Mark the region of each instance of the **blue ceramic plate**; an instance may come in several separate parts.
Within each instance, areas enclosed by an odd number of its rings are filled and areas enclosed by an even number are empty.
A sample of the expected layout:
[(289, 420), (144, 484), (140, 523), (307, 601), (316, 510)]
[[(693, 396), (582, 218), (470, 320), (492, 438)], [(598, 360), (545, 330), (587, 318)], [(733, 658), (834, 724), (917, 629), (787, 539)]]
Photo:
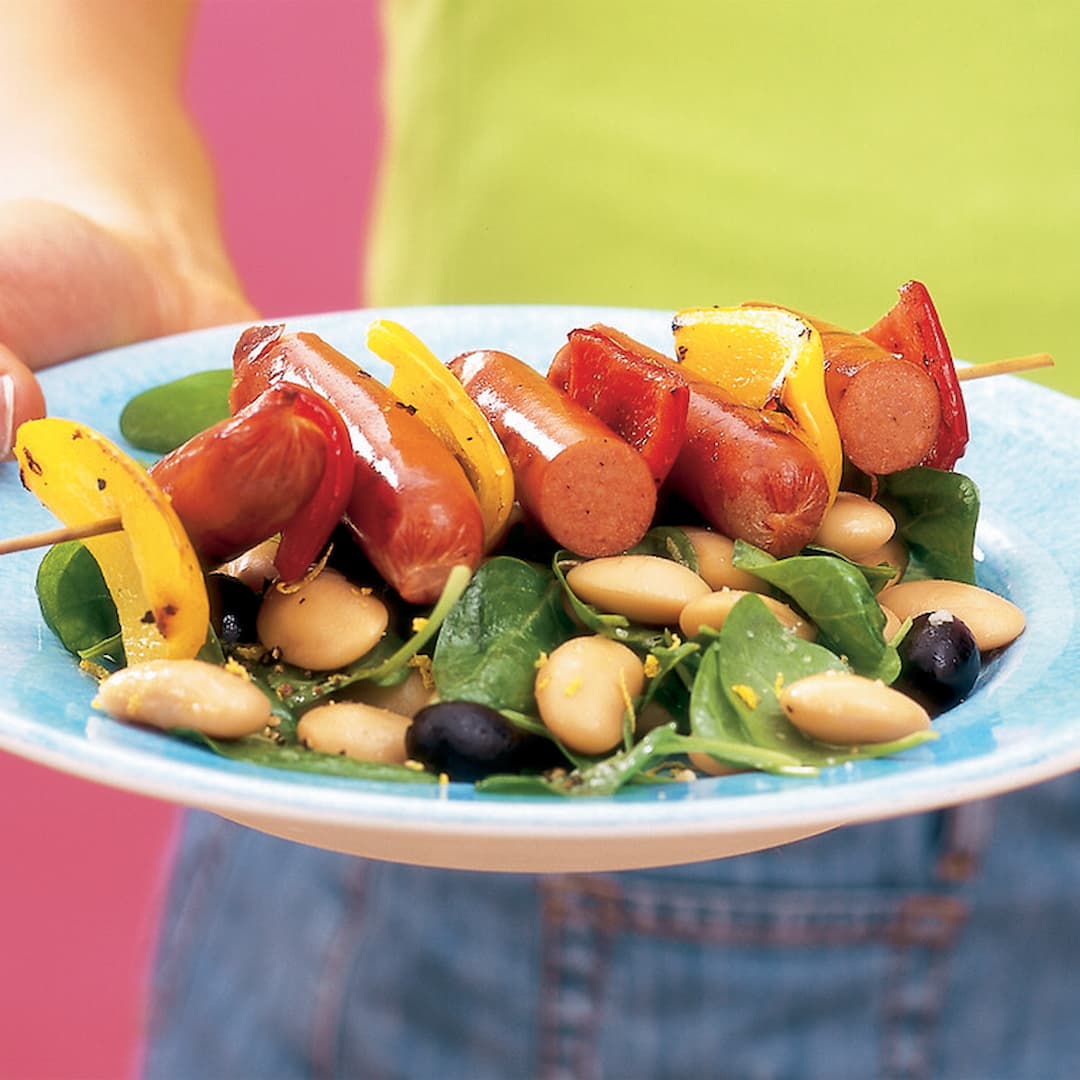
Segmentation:
[[(1080, 767), (1080, 703), (1078, 699), (1080, 580), (1075, 546), (1080, 535), (1080, 504), (1075, 487), (1080, 448), (1080, 403), (1010, 376), (966, 384), (973, 439), (960, 467), (981, 486), (983, 512), (978, 537), (980, 583), (1009, 597), (1025, 611), (1029, 624), (1021, 639), (987, 666), (972, 697), (936, 722), (942, 738), (903, 756), (837, 767), (809, 780), (746, 774), (666, 786), (634, 788), (607, 800), (479, 796), (467, 785), (417, 789), (288, 773), (228, 761), (155, 732), (120, 725), (90, 708), (95, 686), (41, 624), (34, 591), (37, 551), (0, 558), (0, 646), (6, 688), (0, 698), (0, 748), (93, 781), (211, 811), (277, 835), (327, 848), (400, 861), (461, 868), (542, 871), (641, 867), (725, 856), (778, 844), (838, 826), (940, 807), (1019, 788)], [(467, 307), (354, 312), (289, 319), (290, 328), (314, 330), (384, 380), (390, 373), (362, 345), (371, 318), (392, 317), (410, 327), (443, 358), (471, 348), (499, 347), (544, 368), (571, 328), (602, 320), (660, 348), (670, 348), (670, 313), (585, 308)], [(197, 332), (91, 356), (43, 374), (52, 414), (80, 419), (117, 441), (121, 407), (137, 391), (196, 370), (228, 367), (239, 327)], [(14, 463), (0, 463), (0, 533), (10, 536), (52, 527), (54, 519), (21, 489)]]

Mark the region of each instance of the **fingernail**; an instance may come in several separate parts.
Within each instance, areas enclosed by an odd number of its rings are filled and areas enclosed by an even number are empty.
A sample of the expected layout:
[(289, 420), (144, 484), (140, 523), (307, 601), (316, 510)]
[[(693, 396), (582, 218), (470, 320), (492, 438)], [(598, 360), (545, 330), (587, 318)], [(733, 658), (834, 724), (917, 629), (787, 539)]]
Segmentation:
[(15, 384), (12, 376), (3, 373), (0, 377), (0, 460), (8, 457), (13, 449), (14, 429)]

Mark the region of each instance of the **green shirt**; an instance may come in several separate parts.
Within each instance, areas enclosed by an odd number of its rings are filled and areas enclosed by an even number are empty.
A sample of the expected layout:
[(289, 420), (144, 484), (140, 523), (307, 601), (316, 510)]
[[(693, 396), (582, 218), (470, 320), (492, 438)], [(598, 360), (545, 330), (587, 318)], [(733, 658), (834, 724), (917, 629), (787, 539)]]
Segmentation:
[(1080, 275), (1080, 86), (1074, 70), (1080, 44), (1080, 7), (1064, 1), (1022, 6), (1002, 0), (915, 0), (899, 5), (850, 0), (814, 2), (674, 0), (394, 0), (385, 5), (387, 146), (370, 250), (366, 300), (374, 303), (537, 302), (617, 304), (663, 309), (752, 299), (774, 301), (856, 329), (870, 324), (893, 303), (898, 285), (918, 277), (933, 294), (956, 356), (979, 361), (1034, 351), (1051, 351), (1059, 366), (1047, 380), (1080, 393), (1076, 305)]

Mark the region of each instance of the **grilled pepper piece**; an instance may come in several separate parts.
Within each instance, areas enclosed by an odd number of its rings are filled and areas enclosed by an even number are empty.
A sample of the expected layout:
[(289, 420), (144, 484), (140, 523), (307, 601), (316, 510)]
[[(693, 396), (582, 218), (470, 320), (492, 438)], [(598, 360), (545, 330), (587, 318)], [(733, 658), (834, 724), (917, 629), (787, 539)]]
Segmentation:
[(129, 665), (156, 658), (193, 659), (205, 642), (209, 623), (209, 601), (198, 557), (166, 495), (141, 466), (103, 436), (87, 426), (57, 417), (24, 423), (18, 430), (15, 449), (23, 485), (67, 526), (80, 526), (119, 517), (123, 530), (87, 539), (85, 543), (98, 564), (117, 609), (125, 652)]
[(400, 324), (389, 320), (376, 320), (368, 327), (367, 348), (395, 369), (388, 388), (401, 401), (410, 406), (459, 461), (477, 495), (483, 520), (485, 549), (490, 550), (503, 532), (514, 502), (513, 474), (506, 453), (486, 418), (450, 371), (421, 340)]
[(548, 378), (641, 453), (658, 488), (668, 474), (684, 442), (690, 391), (683, 376), (672, 367), (672, 361), (616, 330), (600, 325), (584, 329), (575, 329), (568, 336), (568, 344), (555, 357)]

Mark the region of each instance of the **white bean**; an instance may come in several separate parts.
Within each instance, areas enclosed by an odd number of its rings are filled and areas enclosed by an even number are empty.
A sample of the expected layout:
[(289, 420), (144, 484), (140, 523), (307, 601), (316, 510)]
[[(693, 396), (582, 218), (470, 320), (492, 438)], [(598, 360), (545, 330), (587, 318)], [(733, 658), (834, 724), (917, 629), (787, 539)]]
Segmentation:
[(420, 709), (432, 703), (436, 696), (434, 686), (426, 682), (418, 670), (414, 668), (403, 682), (382, 686), (368, 680), (361, 680), (351, 684), (341, 690), (337, 699), (359, 702), (410, 717), (414, 716)]
[(246, 676), (201, 660), (151, 660), (122, 669), (108, 676), (99, 687), (93, 704), (119, 720), (165, 729), (189, 727), (215, 738), (238, 738), (259, 732), (272, 722), (269, 699)]
[(593, 559), (573, 567), (567, 574), (567, 581), (573, 591), (583, 600), (608, 613), (620, 614), (636, 622), (658, 625), (675, 624), (683, 607), (690, 601), (709, 592), (709, 585), (690, 569), (669, 559), (650, 555), (621, 555)]
[[(688, 638), (696, 636), (704, 626), (718, 631), (737, 602), (748, 594), (741, 590), (725, 588), (694, 600), (685, 606), (679, 617), (680, 631)], [(804, 640), (813, 641), (818, 634), (815, 626), (800, 616), (789, 606), (771, 597), (758, 596), (782, 625)]]
[(411, 718), (389, 710), (358, 702), (339, 702), (318, 706), (305, 713), (297, 723), (297, 737), (310, 749), (324, 753), (343, 755), (361, 761), (402, 764), (406, 761), (405, 734), (411, 722)]
[(883, 636), (886, 643), (892, 642), (903, 625), (903, 621), (889, 608), (884, 605), (879, 604), (885, 617), (885, 624), (883, 630)]
[(778, 695), (779, 702), (790, 722), (802, 732), (821, 741), (838, 745), (853, 745), (891, 741), (929, 728), (931, 721), (925, 709), (912, 699), (880, 681), (848, 672), (828, 671), (801, 679), (782, 688)]
[(688, 753), (688, 758), (692, 766), (699, 771), (711, 776), (724, 776), (736, 774), (746, 769), (720, 761), (708, 753), (698, 751)]
[(909, 559), (909, 552), (905, 543), (899, 536), (895, 536), (885, 544), (852, 561), (868, 566), (874, 567), (886, 564), (896, 569), (888, 584), (896, 583), (903, 574), (907, 567)]
[(725, 587), (755, 592), (764, 592), (768, 587), (761, 579), (750, 573), (736, 568), (732, 562), (734, 541), (727, 536), (704, 528), (688, 526), (681, 529), (691, 543), (698, 561), (698, 572), (712, 590), (717, 591)]
[(891, 514), (882, 506), (863, 496), (850, 492), (839, 492), (832, 506), (826, 512), (813, 542), (819, 545), (828, 548), (854, 561), (880, 548), (890, 540), (895, 532), (896, 524)]
[(535, 681), (535, 693), (540, 716), (553, 735), (574, 751), (586, 754), (601, 754), (612, 750), (622, 740), (624, 716), (633, 699), (643, 691), (645, 679), (642, 662), (633, 651), (618, 642), (599, 636), (572, 638), (556, 648), (538, 670)]
[(296, 588), (271, 588), (264, 599), (257, 617), (257, 628), (260, 641), (268, 650), (277, 650), (286, 662), (311, 670), (331, 670), (343, 667), (364, 656), (379, 642), (387, 628), (389, 616), (385, 604), (371, 593), (351, 583), (337, 571), (325, 569), (315, 577)]
[(950, 580), (927, 579), (900, 583), (883, 590), (879, 595), (879, 601), (893, 611), (901, 620), (921, 614), (941, 610), (949, 611), (969, 628), (981, 653), (1005, 646), (1018, 637), (1025, 627), (1025, 617), (1020, 608), (1003, 597), (980, 587)]

